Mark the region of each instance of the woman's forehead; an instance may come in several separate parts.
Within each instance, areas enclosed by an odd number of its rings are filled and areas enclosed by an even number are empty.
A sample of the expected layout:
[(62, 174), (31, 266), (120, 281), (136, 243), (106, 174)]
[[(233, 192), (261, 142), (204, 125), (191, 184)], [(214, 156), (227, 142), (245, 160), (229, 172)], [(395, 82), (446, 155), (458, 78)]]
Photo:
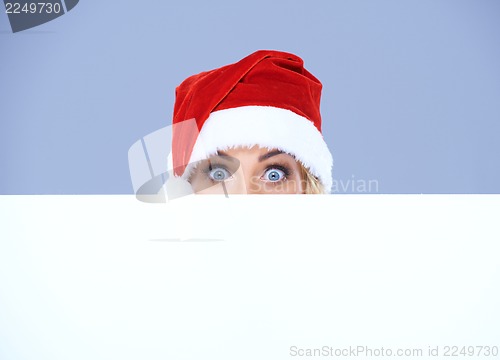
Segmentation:
[(250, 147), (246, 146), (242, 146), (227, 148), (222, 150), (218, 150), (216, 155), (221, 156), (234, 157), (238, 158), (243, 156), (246, 157), (254, 157), (260, 161), (263, 161), (275, 156), (286, 156), (294, 159), (293, 156), (277, 148), (272, 148), (260, 147), (257, 145)]

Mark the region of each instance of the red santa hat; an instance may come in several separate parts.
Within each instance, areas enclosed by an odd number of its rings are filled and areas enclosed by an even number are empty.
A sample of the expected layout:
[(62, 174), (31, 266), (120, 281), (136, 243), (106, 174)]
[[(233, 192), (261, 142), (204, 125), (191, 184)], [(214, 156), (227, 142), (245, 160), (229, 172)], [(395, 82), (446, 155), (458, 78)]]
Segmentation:
[[(292, 155), (307, 168), (310, 173), (318, 178), (328, 193), (332, 185), (332, 157), (321, 132), (320, 102), (322, 83), (304, 68), (302, 59), (295, 55), (279, 51), (259, 50), (236, 63), (189, 77), (177, 87), (173, 121), (172, 142), (172, 160), (175, 175), (187, 178), (191, 169), (189, 165), (212, 156), (219, 150), (242, 146), (251, 147), (256, 145), (268, 148), (276, 148)], [(195, 129), (191, 126), (181, 126), (188, 123), (196, 124)]]

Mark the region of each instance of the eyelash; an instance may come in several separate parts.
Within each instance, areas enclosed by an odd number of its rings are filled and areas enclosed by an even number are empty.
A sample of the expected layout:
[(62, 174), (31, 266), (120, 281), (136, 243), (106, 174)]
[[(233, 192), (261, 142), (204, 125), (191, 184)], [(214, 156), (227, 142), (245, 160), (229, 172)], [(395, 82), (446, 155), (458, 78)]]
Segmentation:
[(286, 166), (281, 164), (275, 163), (270, 165), (265, 169), (264, 173), (274, 168), (275, 169), (281, 170), (285, 175), (285, 179), (289, 176), (291, 172), (289, 168)]
[[(203, 169), (203, 173), (207, 175), (208, 176), (210, 172), (214, 169), (220, 168), (226, 171), (231, 174), (231, 171), (228, 170), (226, 166), (218, 163), (211, 163)], [(213, 179), (212, 181), (214, 181)]]

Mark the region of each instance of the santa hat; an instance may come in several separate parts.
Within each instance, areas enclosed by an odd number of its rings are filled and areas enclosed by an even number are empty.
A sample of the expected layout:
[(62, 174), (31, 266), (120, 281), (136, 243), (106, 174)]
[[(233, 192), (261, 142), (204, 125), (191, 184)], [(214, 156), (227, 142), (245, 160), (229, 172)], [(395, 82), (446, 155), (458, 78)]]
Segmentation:
[[(322, 83), (304, 68), (302, 59), (293, 54), (277, 51), (260, 50), (250, 55), (236, 63), (189, 77), (177, 87), (173, 121), (172, 142), (172, 161), (175, 175), (187, 178), (191, 169), (189, 165), (205, 159), (224, 149), (241, 146), (275, 148), (290, 154), (320, 180), (328, 193), (332, 185), (332, 171), (333, 160), (321, 132), (320, 100)], [(196, 126), (183, 126), (189, 123)]]

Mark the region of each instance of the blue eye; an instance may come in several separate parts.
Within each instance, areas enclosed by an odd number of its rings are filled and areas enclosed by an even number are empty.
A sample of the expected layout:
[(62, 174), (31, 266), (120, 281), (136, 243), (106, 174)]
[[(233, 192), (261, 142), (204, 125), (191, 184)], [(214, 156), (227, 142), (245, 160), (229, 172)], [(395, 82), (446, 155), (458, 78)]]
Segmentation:
[(284, 179), (285, 175), (284, 171), (275, 168), (271, 168), (267, 170), (266, 171), (263, 177), (265, 181), (275, 182), (280, 181)]
[(215, 167), (217, 168), (213, 168), (208, 172), (208, 176), (214, 181), (223, 181), (229, 179), (231, 176), (231, 174), (225, 169), (221, 167)]

